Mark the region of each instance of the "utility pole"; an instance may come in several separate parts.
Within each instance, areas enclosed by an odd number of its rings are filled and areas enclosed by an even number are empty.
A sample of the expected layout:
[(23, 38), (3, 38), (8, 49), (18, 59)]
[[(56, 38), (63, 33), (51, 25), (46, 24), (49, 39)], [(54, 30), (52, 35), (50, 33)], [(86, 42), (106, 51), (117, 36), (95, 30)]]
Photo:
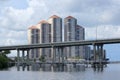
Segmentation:
[(97, 39), (97, 25), (96, 27), (96, 41)]

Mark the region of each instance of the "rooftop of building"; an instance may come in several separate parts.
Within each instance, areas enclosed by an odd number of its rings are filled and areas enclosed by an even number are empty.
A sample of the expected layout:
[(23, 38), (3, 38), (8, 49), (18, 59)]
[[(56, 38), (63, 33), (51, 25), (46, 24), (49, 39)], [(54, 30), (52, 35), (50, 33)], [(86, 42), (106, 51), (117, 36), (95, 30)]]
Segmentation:
[(74, 18), (76, 17), (70, 16), (68, 16), (64, 19), (69, 19)]
[(60, 17), (56, 15), (53, 15), (49, 18), (60, 18)]
[(46, 24), (49, 24), (46, 20), (42, 20), (37, 24), (44, 24), (42, 23)]
[(37, 27), (36, 26), (32, 26), (27, 29), (37, 29)]
[(83, 27), (77, 24), (76, 28), (77, 27), (78, 28), (83, 28)]

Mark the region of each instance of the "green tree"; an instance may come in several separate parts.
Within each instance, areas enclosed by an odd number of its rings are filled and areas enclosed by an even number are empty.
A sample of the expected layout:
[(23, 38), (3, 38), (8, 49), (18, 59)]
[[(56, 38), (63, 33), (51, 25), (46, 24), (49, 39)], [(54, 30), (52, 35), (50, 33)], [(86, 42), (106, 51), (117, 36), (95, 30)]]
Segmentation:
[(0, 55), (0, 69), (8, 67), (8, 60), (9, 62), (8, 58), (7, 58), (4, 56)]
[(8, 53), (9, 55), (10, 51), (8, 50), (2, 50), (4, 51), (0, 51), (0, 69), (7, 68), (8, 66), (8, 62), (11, 61), (7, 56)]
[(10, 54), (10, 51), (8, 50), (4, 50), (0, 52), (0, 54), (4, 55), (5, 56), (8, 54)]

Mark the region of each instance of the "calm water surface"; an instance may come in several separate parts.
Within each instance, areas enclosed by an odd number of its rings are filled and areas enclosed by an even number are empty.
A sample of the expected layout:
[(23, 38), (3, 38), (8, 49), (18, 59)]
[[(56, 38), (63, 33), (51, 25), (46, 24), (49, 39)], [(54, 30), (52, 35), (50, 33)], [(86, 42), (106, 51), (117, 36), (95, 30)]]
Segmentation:
[(120, 80), (120, 64), (109, 64), (106, 68), (105, 67), (103, 71), (96, 70), (95, 72), (92, 68), (86, 68), (85, 71), (76, 71), (78, 72), (74, 71), (66, 72), (66, 71), (61, 72), (45, 71), (26, 71), (28, 70), (22, 71), (23, 70), (17, 71), (17, 68), (15, 67), (13, 67), (7, 70), (0, 71), (0, 80)]

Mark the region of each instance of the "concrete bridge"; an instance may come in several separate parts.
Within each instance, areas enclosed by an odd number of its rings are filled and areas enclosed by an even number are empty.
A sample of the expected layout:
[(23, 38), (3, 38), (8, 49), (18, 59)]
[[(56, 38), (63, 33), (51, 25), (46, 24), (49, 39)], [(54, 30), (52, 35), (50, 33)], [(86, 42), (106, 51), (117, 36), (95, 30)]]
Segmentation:
[(0, 46), (0, 50), (11, 50), (24, 49), (28, 49), (41, 48), (47, 48), (58, 47), (62, 47), (75, 46), (91, 45), (107, 44), (111, 44), (120, 43), (120, 38), (116, 38), (118, 39), (107, 39), (93, 40), (84, 40), (76, 41), (62, 42), (46, 43), (37, 44), (33, 44), (19, 45), (5, 46)]
[[(20, 53), (20, 49), (22, 52), (22, 56), (23, 60), (25, 56), (24, 55), (26, 50), (27, 52), (27, 59), (29, 59), (29, 51), (30, 49), (41, 48), (54, 48), (52, 49), (58, 48), (59, 53), (61, 53), (61, 55), (63, 55), (63, 49), (64, 47), (75, 46), (80, 46), (89, 45), (93, 45), (94, 59), (95, 62), (97, 60), (96, 55), (99, 55), (99, 61), (101, 61), (102, 60), (104, 55), (103, 54), (103, 45), (106, 44), (113, 44), (120, 43), (120, 38), (116, 39), (107, 39), (93, 40), (84, 40), (76, 41), (62, 42), (47, 43), (38, 44), (34, 44), (20, 45), (5, 46), (0, 46), (0, 51), (5, 50), (17, 50), (18, 63), (19, 63)], [(64, 57), (62, 56), (60, 57), (62, 57), (62, 61), (64, 61)], [(55, 58), (53, 56), (53, 62)], [(55, 54), (54, 52), (53, 54)]]

